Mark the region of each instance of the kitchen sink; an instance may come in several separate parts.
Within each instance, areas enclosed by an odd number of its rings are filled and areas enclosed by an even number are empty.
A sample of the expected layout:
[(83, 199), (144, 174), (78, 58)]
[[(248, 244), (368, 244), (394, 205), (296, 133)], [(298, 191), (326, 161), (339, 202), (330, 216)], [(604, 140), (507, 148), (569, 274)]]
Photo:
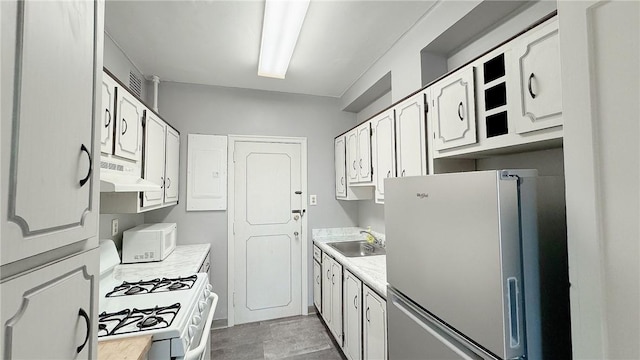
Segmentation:
[(381, 247), (367, 243), (367, 240), (362, 240), (358, 241), (332, 242), (326, 243), (338, 251), (343, 255), (347, 257), (358, 257), (380, 255), (385, 255), (386, 253), (385, 249)]

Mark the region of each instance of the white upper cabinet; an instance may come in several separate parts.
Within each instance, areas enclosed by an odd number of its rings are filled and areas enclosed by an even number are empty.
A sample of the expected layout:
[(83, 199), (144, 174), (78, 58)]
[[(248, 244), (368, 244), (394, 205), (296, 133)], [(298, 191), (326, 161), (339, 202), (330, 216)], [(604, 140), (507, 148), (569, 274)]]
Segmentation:
[(432, 125), (434, 129), (434, 150), (441, 150), (477, 143), (476, 129), (475, 106), (474, 67), (467, 66), (447, 76), (431, 86), (434, 116)]
[(176, 130), (169, 126), (167, 126), (166, 139), (166, 156), (165, 183), (164, 187), (165, 193), (165, 204), (177, 203), (179, 196), (179, 161), (180, 139), (180, 135)]
[(394, 129), (395, 122), (393, 109), (389, 109), (370, 120), (372, 132), (371, 141), (374, 184), (375, 186), (375, 202), (381, 202), (384, 200), (384, 179), (390, 177), (395, 177), (396, 173)]
[(145, 134), (143, 175), (144, 179), (155, 183), (161, 186), (163, 190), (157, 191), (144, 191), (142, 198), (142, 207), (161, 205), (164, 199), (165, 165), (166, 131), (167, 124), (151, 111), (145, 111), (145, 123), (144, 130)]
[[(96, 246), (99, 182), (97, 178), (100, 152), (100, 97), (94, 99), (93, 94), (99, 94), (102, 46), (99, 25), (98, 3), (82, 1), (48, 2), (21, 1), (17, 2), (2, 2), (1, 43), (2, 48), (1, 83), (1, 149), (2, 159), (1, 166), (0, 261), (2, 265), (92, 238), (91, 243)], [(60, 21), (71, 16), (74, 21)]]
[(352, 184), (371, 183), (372, 179), (371, 172), (371, 131), (370, 122), (365, 122), (352, 130), (346, 134), (347, 162), (348, 184)]
[(412, 176), (427, 175), (427, 170), (426, 132), (425, 125), (425, 93), (421, 92), (395, 106), (396, 126), (397, 169), (397, 176)]
[(119, 88), (117, 94), (117, 116), (115, 142), (115, 150), (114, 155), (138, 162), (140, 159), (142, 135), (141, 134), (144, 106), (137, 98), (122, 88)]
[(101, 152), (107, 154), (113, 154), (113, 140), (115, 124), (115, 113), (116, 91), (117, 84), (110, 76), (103, 72), (102, 79), (101, 93), (102, 97), (102, 107), (100, 128), (101, 130)]
[(345, 198), (347, 195), (346, 163), (346, 149), (345, 136), (344, 135), (337, 137), (334, 141), (334, 148), (335, 170), (335, 178), (336, 194), (336, 198)]
[(358, 141), (358, 162), (357, 166), (358, 170), (358, 182), (372, 182), (371, 151), (371, 125), (369, 121), (357, 127)]
[(518, 93), (517, 97), (521, 99), (516, 116), (516, 133), (523, 133), (561, 125), (562, 125), (562, 100), (560, 64), (560, 54), (558, 34), (558, 23), (557, 18), (553, 18), (537, 28), (518, 38), (514, 44), (515, 66), (517, 67), (518, 85), (517, 89)]
[(359, 178), (358, 165), (358, 134), (357, 129), (353, 129), (345, 135), (346, 139), (346, 169), (348, 177), (348, 184), (357, 183)]

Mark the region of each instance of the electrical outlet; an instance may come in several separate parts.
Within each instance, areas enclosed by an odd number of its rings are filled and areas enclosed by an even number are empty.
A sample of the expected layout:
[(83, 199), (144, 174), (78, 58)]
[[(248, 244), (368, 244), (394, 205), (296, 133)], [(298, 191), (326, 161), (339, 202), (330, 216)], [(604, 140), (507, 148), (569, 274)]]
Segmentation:
[(312, 205), (317, 205), (317, 195), (310, 195), (309, 204)]
[(112, 236), (116, 236), (118, 232), (118, 219), (113, 219), (112, 222)]

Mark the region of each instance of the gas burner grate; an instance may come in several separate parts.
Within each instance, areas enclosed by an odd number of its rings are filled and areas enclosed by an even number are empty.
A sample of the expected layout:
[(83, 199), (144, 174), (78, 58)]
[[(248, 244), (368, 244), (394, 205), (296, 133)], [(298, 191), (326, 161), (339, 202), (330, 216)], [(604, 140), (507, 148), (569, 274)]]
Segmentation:
[(112, 291), (106, 294), (106, 297), (113, 297), (133, 295), (164, 292), (191, 289), (197, 280), (196, 274), (188, 277), (168, 278), (158, 278), (150, 280), (135, 282), (124, 282), (120, 285), (116, 286)]
[(142, 309), (126, 309), (118, 312), (110, 313), (102, 312), (99, 316), (98, 333), (98, 337), (131, 333), (164, 328), (169, 327), (175, 318), (181, 306), (179, 302), (175, 304), (163, 307), (155, 306), (154, 308)]

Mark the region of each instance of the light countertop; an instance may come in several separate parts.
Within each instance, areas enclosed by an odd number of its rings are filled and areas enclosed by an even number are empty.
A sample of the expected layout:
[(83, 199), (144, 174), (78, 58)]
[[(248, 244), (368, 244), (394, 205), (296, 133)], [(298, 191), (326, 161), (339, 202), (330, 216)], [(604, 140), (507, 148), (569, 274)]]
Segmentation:
[(170, 278), (191, 275), (197, 273), (200, 266), (208, 255), (210, 248), (210, 244), (198, 244), (196, 245), (178, 245), (173, 252), (162, 261), (156, 262), (117, 265), (114, 271), (114, 275), (115, 279), (125, 281), (137, 281), (161, 276)]
[(125, 338), (98, 342), (98, 360), (139, 360), (146, 359), (146, 356), (151, 346), (151, 335), (145, 335), (141, 336), (127, 337)]
[[(365, 240), (365, 235), (359, 233), (362, 228), (337, 228), (333, 229), (313, 229), (313, 242), (324, 252), (330, 255), (337, 261), (343, 265), (344, 269), (348, 270), (361, 280), (368, 286), (379, 294), (386, 298), (386, 288), (387, 284), (386, 273), (386, 255), (369, 256), (361, 257), (346, 257), (326, 243), (331, 242), (335, 242), (361, 240)], [(381, 238), (384, 242), (384, 235), (375, 232), (376, 237)]]

